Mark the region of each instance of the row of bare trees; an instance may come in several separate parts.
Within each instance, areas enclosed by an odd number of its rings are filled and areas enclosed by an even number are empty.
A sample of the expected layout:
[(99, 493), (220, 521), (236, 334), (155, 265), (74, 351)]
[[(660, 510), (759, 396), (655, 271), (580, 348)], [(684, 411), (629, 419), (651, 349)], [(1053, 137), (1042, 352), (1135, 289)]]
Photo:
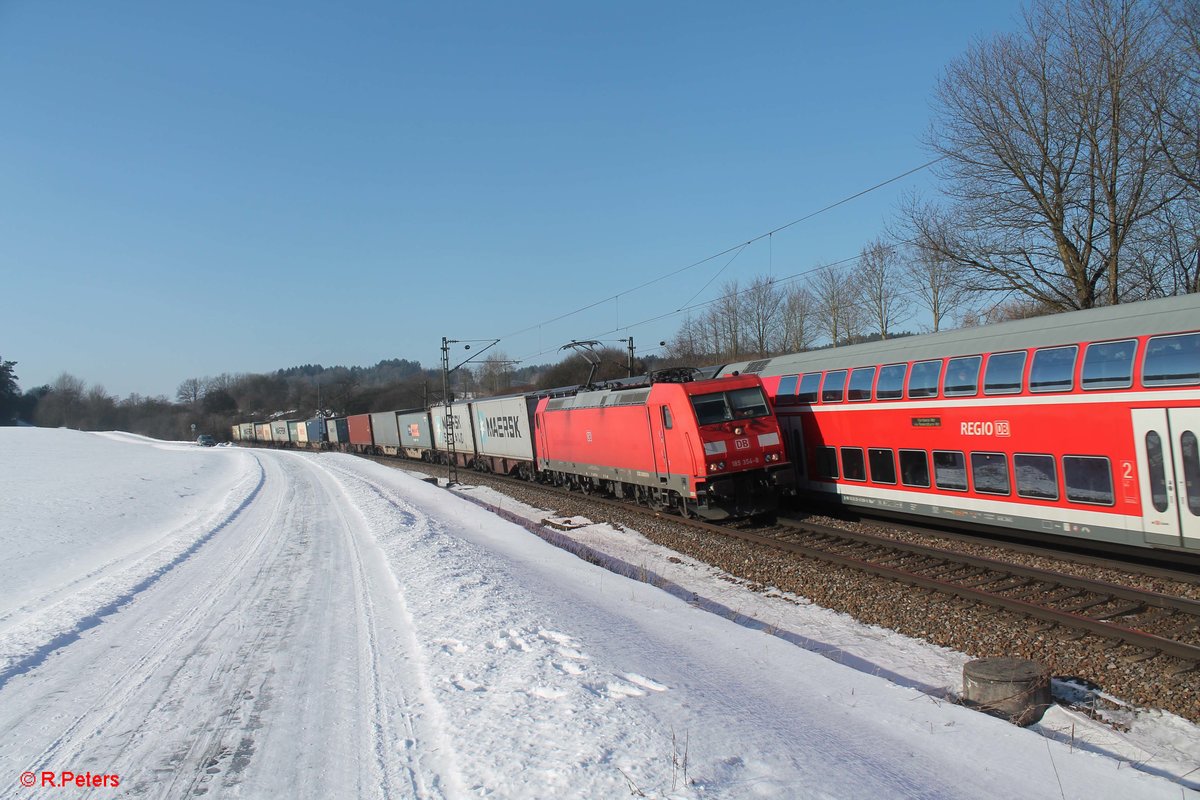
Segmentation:
[(822, 343), (835, 346), (873, 338), (889, 338), (920, 314), (935, 332), (955, 315), (967, 311), (969, 301), (977, 295), (958, 283), (953, 265), (920, 249), (879, 238), (865, 246), (852, 264), (822, 265), (798, 277), (780, 281), (768, 276), (755, 277), (745, 288), (735, 280), (724, 284), (721, 296), (695, 315), (689, 315), (668, 345), (667, 357), (675, 361), (732, 360), (805, 350)]

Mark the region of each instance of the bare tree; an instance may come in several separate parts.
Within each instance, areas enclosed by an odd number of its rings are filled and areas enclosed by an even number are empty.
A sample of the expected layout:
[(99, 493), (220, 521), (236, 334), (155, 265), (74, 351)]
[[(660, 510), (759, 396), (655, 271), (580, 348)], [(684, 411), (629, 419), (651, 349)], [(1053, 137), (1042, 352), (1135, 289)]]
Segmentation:
[(816, 328), (827, 335), (834, 347), (848, 342), (858, 335), (860, 328), (862, 298), (851, 276), (833, 266), (828, 265), (818, 269), (813, 275), (811, 290), (815, 307)]
[(694, 318), (689, 314), (684, 320), (675, 334), (666, 345), (665, 357), (667, 361), (683, 364), (690, 364), (708, 355), (706, 330), (703, 318)]
[(61, 373), (50, 386), (50, 391), (42, 397), (37, 406), (35, 414), (35, 421), (39, 426), (80, 428), (83, 422), (83, 407), (86, 388), (84, 381), (67, 373)]
[(511, 368), (512, 362), (506, 354), (500, 350), (491, 354), (479, 365), (477, 378), (478, 384), (482, 390), (491, 394), (500, 394), (511, 388), (512, 378)]
[(784, 306), (784, 296), (772, 277), (760, 276), (755, 278), (747, 289), (743, 292), (742, 303), (749, 342), (748, 346), (757, 356), (764, 357), (769, 355), (775, 342), (778, 338), (778, 330)]
[(179, 403), (187, 405), (197, 405), (204, 394), (205, 380), (197, 378), (189, 378), (180, 383), (176, 392), (176, 398)]
[(1131, 0), (1033, 0), (1021, 36), (1007, 35), (976, 44), (950, 65), (937, 90), (938, 112), (929, 143), (944, 158), (938, 170), (946, 182), (953, 228), (919, 216), (907, 220), (916, 245), (966, 269), (967, 288), (1008, 292), (1016, 291), (1039, 304), (1058, 309), (1085, 308), (1122, 299), (1121, 267), (1123, 250), (1161, 210), (1178, 196), (1177, 181), (1171, 180), (1155, 135), (1155, 98), (1161, 95), (1163, 30), (1151, 8)]
[(1168, 52), (1174, 57), (1168, 62), (1166, 80), (1159, 84), (1157, 124), (1158, 143), (1170, 166), (1171, 172), (1189, 188), (1193, 203), (1200, 190), (1200, 0), (1161, 0), (1162, 15), (1169, 27)]
[(863, 316), (872, 323), (882, 339), (888, 338), (893, 326), (904, 322), (911, 317), (910, 306), (902, 286), (900, 267), (895, 246), (878, 237), (861, 250), (857, 268), (851, 278), (857, 284), (863, 305)]
[(722, 288), (722, 295), (712, 307), (715, 314), (715, 321), (720, 339), (720, 346), (717, 352), (729, 360), (736, 360), (743, 354), (744, 348), (743, 338), (744, 318), (743, 302), (740, 295), (738, 282), (734, 280), (726, 283)]
[[(916, 302), (930, 313), (932, 332), (940, 331), (944, 321), (969, 302), (973, 295), (964, 284), (963, 267), (949, 259), (941, 248), (930, 246), (931, 241), (943, 241), (946, 237), (941, 229), (950, 224), (937, 207), (913, 195), (906, 199), (902, 207), (901, 219), (920, 219), (930, 237), (917, 236), (902, 247), (902, 270), (904, 286), (915, 298)], [(893, 238), (904, 239), (906, 234), (913, 233), (909, 230), (893, 234)]]
[(817, 331), (817, 321), (815, 317), (815, 300), (808, 288), (802, 285), (795, 285), (786, 292), (779, 329), (779, 339), (775, 347), (781, 352), (788, 353), (800, 352), (809, 348), (815, 339)]

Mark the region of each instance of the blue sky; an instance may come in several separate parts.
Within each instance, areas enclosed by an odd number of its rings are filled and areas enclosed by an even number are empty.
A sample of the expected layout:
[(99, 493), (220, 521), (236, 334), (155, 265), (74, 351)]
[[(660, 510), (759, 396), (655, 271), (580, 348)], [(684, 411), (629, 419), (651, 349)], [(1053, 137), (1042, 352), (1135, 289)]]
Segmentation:
[[(557, 347), (571, 339), (633, 337), (647, 351), (675, 332), (682, 316), (636, 325), (682, 307), (729, 259), (723, 257), (636, 292), (628, 290), (764, 233), (930, 160), (920, 141), (929, 124), (931, 90), (946, 65), (974, 39), (1017, 28), (1018, 1), (897, 3), (533, 2), (412, 3), (386, 2), (60, 2), (0, 1), (0, 287), (0, 357), (16, 361), (20, 386), (27, 390), (68, 372), (119, 396), (167, 394), (188, 377), (271, 370), (306, 363), (366, 365), (391, 357), (438, 365), (441, 339), (503, 339), (496, 349), (530, 364), (558, 360)], [(693, 303), (714, 298), (725, 280), (787, 275), (854, 255), (883, 229), (903, 192), (932, 185), (925, 171), (749, 246)], [(550, 323), (557, 316), (601, 300), (593, 309)]]

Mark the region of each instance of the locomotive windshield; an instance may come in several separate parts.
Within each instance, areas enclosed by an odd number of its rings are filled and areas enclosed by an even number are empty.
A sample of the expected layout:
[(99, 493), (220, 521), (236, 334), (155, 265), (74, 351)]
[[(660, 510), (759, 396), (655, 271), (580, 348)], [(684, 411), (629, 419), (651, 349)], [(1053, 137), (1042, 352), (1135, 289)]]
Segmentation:
[(771, 413), (765, 397), (760, 387), (749, 387), (730, 391), (700, 395), (696, 395), (691, 398), (699, 426), (740, 419), (767, 416)]

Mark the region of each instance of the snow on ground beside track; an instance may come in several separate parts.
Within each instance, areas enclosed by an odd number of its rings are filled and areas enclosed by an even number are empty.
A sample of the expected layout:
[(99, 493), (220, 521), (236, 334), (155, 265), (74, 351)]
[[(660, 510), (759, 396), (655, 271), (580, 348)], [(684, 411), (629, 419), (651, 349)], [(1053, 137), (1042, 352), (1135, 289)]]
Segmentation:
[(205, 457), (191, 444), (159, 442), (125, 434), (82, 435), (71, 430), (5, 429), (0, 445), (0, 592), (0, 683), (41, 656), (46, 649), (110, 613), (210, 536), (255, 493), (262, 473), (248, 453), (219, 461)]
[[(861, 626), (809, 605), (762, 597), (697, 564), (676, 564), (635, 533), (588, 526), (570, 533), (628, 563), (645, 566), (698, 596), (693, 602), (586, 562), (466, 500), (395, 469), (343, 455), (210, 448), (68, 432), (0, 429), (0, 541), (13, 556), (0, 564), (0, 654), (0, 796), (58, 797), (62, 789), (17, 786), (22, 771), (71, 770), (120, 775), (121, 790), (94, 789), (91, 796), (330, 797), (917, 797), (1176, 798), (1189, 789), (1115, 759), (1048, 739), (946, 702), (937, 695), (954, 688), (962, 657)], [(1172, 745), (1197, 741), (1193, 726), (1155, 727)], [(745, 617), (761, 618), (783, 636), (758, 630)]]
[[(909, 637), (884, 628), (862, 624), (850, 617), (773, 588), (751, 592), (746, 583), (716, 568), (653, 543), (636, 531), (617, 529), (582, 518), (558, 518), (486, 487), (463, 485), (453, 491), (484, 505), (529, 521), (540, 534), (552, 540), (566, 539), (608, 559), (611, 566), (624, 574), (636, 574), (691, 598), (693, 603), (755, 630), (763, 631), (820, 654), (837, 663), (917, 689), (933, 697), (955, 699), (962, 694), (962, 667), (971, 659), (965, 654)], [(1066, 743), (1175, 780), (1192, 789), (1200, 789), (1200, 728), (1184, 719), (1159, 711), (1134, 709), (1107, 695), (1074, 697), (1075, 689), (1055, 683), (1055, 695), (1070, 697), (1086, 708), (1098, 699), (1096, 714), (1119, 725), (1123, 730), (1064, 705), (1053, 706), (1031, 730)], [(548, 520), (554, 527), (540, 526)]]

